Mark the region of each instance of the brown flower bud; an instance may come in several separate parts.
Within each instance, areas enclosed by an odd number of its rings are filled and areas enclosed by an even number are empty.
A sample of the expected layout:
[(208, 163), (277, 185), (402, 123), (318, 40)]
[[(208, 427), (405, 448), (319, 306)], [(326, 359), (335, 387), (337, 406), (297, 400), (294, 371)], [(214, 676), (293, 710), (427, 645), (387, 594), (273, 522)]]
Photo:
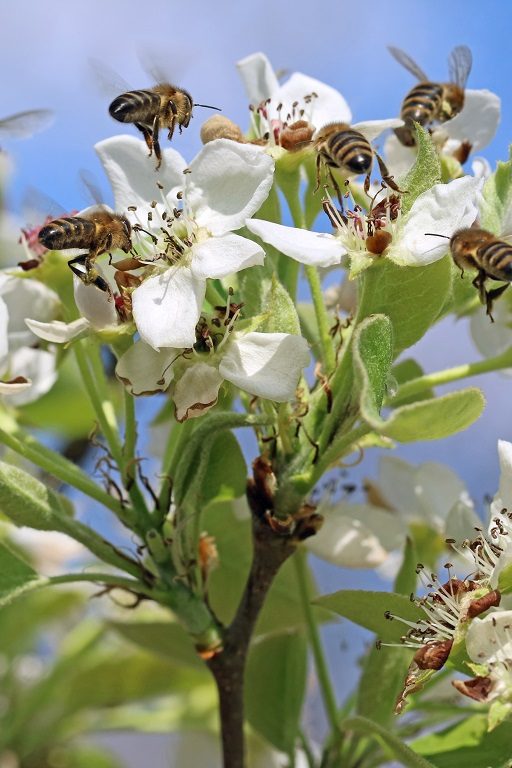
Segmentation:
[(200, 131), (201, 141), (205, 144), (219, 138), (225, 138), (240, 143), (244, 143), (244, 139), (242, 131), (240, 127), (228, 118), (222, 115), (214, 115), (203, 124)]

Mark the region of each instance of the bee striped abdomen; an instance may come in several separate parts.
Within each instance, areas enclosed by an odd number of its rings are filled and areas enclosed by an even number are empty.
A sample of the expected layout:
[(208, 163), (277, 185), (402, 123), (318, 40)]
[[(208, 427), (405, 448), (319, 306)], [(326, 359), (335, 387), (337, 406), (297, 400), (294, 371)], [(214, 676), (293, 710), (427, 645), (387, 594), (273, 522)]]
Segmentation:
[(497, 240), (481, 246), (478, 250), (478, 256), (482, 263), (484, 269), (490, 274), (498, 279), (506, 281), (512, 281), (512, 246), (503, 241)]
[(70, 217), (55, 220), (41, 229), (38, 236), (40, 242), (47, 248), (51, 250), (58, 250), (72, 248), (88, 248), (93, 240), (96, 232), (96, 226), (93, 221), (80, 217)]
[(149, 90), (137, 90), (122, 94), (113, 101), (109, 107), (109, 113), (115, 119), (121, 122), (138, 122), (142, 123), (151, 122), (160, 109), (161, 100), (159, 95)]
[(411, 90), (403, 101), (401, 109), (401, 116), (403, 120), (409, 123), (414, 122), (424, 125), (434, 119), (441, 103), (443, 90), (441, 85), (428, 82), (421, 82)]
[(362, 134), (357, 131), (351, 130), (346, 130), (335, 134), (330, 137), (327, 144), (328, 153), (333, 162), (332, 164), (358, 174), (367, 173), (372, 166), (373, 154), (371, 146)]

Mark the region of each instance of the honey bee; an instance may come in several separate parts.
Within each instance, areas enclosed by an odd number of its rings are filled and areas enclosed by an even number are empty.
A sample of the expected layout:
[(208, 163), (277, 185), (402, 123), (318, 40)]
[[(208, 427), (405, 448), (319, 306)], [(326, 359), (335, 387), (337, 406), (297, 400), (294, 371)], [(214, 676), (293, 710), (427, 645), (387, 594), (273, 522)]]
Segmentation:
[[(38, 236), (39, 242), (46, 248), (52, 250), (59, 250), (88, 248), (88, 253), (79, 255), (68, 262), (70, 267), (84, 282), (95, 283), (95, 275), (92, 265), (94, 261), (99, 255), (118, 249), (128, 253), (132, 250), (131, 231), (131, 226), (128, 220), (123, 216), (113, 213), (102, 207), (95, 207), (79, 216), (65, 217), (53, 220), (41, 229)], [(85, 271), (83, 275), (82, 264)], [(78, 267), (80, 272), (75, 272)]]
[[(377, 160), (383, 182), (393, 190), (401, 192), (389, 172), (383, 160), (370, 143), (369, 139), (355, 126), (351, 126), (345, 123), (331, 123), (326, 125), (317, 132), (313, 139), (317, 152), (316, 164), (317, 170), (317, 190), (320, 183), (320, 173), (322, 162), (328, 168), (330, 179), (336, 190), (341, 207), (343, 208), (342, 197), (337, 183), (332, 173), (332, 168), (337, 168), (347, 173), (357, 175), (365, 174), (364, 189), (367, 195), (370, 188), (370, 177), (374, 156)], [(362, 129), (364, 124), (360, 124)]]
[(171, 140), (177, 124), (180, 132), (189, 125), (192, 115), (193, 106), (215, 109), (219, 108), (201, 104), (194, 104), (191, 95), (186, 91), (168, 83), (161, 83), (151, 88), (142, 90), (134, 90), (123, 93), (113, 100), (109, 107), (109, 112), (112, 117), (122, 123), (133, 123), (142, 133), (151, 157), (153, 150), (157, 159), (156, 171), (160, 168), (162, 159), (159, 138), (159, 132), (161, 127), (168, 129), (168, 139)]
[(395, 129), (395, 133), (400, 142), (406, 146), (414, 146), (415, 142), (413, 122), (416, 122), (423, 126), (428, 126), (436, 121), (442, 123), (459, 114), (464, 105), (464, 90), (472, 65), (472, 55), (470, 49), (463, 45), (454, 48), (448, 59), (450, 81), (446, 83), (439, 83), (431, 82), (428, 77), (418, 65), (402, 50), (391, 46), (387, 48), (395, 59), (421, 82), (410, 90), (403, 101), (400, 114), (406, 125)]
[[(472, 283), (478, 290), (481, 303), (486, 307), (486, 313), (493, 323), (492, 311), (493, 303), (508, 287), (512, 280), (512, 245), (498, 238), (488, 231), (478, 228), (468, 228), (457, 231), (450, 239), (449, 244), (452, 257), (463, 277), (464, 269), (477, 269), (477, 274)], [(506, 283), (506, 284), (491, 290), (486, 289), (486, 280), (493, 280)], [(435, 236), (447, 237), (442, 235)]]

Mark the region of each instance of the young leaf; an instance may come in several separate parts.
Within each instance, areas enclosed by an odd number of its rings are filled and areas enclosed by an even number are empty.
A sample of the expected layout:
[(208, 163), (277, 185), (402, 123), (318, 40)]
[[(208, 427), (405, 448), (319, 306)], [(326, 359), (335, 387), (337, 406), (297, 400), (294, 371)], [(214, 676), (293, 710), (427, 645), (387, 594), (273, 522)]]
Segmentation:
[(400, 188), (408, 191), (402, 197), (402, 214), (408, 213), (416, 199), (422, 194), (441, 181), (441, 165), (438, 152), (428, 131), (418, 124), (415, 124), (417, 155), (416, 162), (404, 178), (399, 181)]
[(506, 220), (512, 204), (512, 146), (509, 150), (510, 158), (507, 162), (498, 161), (495, 172), (486, 180), (482, 194), (483, 198), (481, 206), (481, 226), (497, 236), (510, 233), (506, 231), (507, 225)]
[(379, 414), (386, 392), (386, 388), (392, 362), (393, 346), (393, 332), (389, 318), (384, 315), (374, 315), (365, 319), (356, 329), (354, 336), (354, 365), (358, 384), (361, 391), (361, 411), (364, 418), (379, 420)]
[(250, 724), (276, 748), (288, 754), (293, 754), (305, 690), (307, 663), (307, 644), (304, 637), (299, 633), (287, 633), (267, 637), (255, 642), (250, 651), (246, 673), (246, 702), (247, 716)]
[(245, 460), (237, 439), (232, 432), (227, 431), (220, 433), (214, 441), (209, 456), (208, 463), (202, 483), (202, 489), (201, 496), (205, 504), (230, 500), (242, 496), (245, 492), (247, 480), (247, 469)]
[[(423, 368), (413, 358), (407, 358), (393, 366), (391, 373), (395, 380), (397, 385), (399, 386), (407, 382), (423, 376), (424, 372)], [(419, 395), (415, 396), (410, 399), (405, 399), (401, 401), (403, 405), (434, 397), (434, 393), (431, 388), (424, 391)]]
[(15, 598), (30, 589), (35, 588), (44, 584), (46, 580), (42, 578), (25, 562), (16, 555), (4, 544), (0, 544), (0, 606), (8, 603)]
[(203, 663), (195, 652), (192, 641), (185, 631), (179, 624), (168, 621), (109, 621), (107, 625), (128, 641), (144, 649), (163, 657), (168, 661), (174, 664), (184, 665), (206, 670)]
[(49, 488), (20, 468), (0, 462), (0, 511), (18, 526), (26, 526), (39, 530), (68, 532), (68, 523), (72, 508), (69, 501)]
[(356, 711), (358, 715), (369, 719), (383, 726), (389, 725), (396, 717), (395, 712), (396, 700), (403, 686), (410, 655), (405, 648), (389, 647), (380, 650), (372, 646), (363, 662), (362, 672), (358, 687), (356, 705)]
[[(347, 731), (353, 731), (376, 737), (378, 741), (384, 744), (392, 755), (399, 760), (401, 764), (407, 768), (439, 768), (438, 763), (434, 765), (415, 752), (388, 729), (384, 728), (376, 723), (361, 717), (353, 717), (343, 721), (341, 725), (342, 730)], [(474, 764), (470, 763), (473, 768)]]
[(375, 262), (371, 269), (366, 270), (362, 277), (362, 288), (359, 311), (360, 318), (379, 313), (387, 315), (391, 321), (394, 333), (394, 357), (418, 341), (438, 318), (450, 294), (451, 288), (451, 260), (448, 256), (429, 265), (422, 267), (403, 267), (385, 259)]
[(373, 632), (386, 642), (398, 642), (404, 633), (404, 626), (400, 621), (386, 619), (386, 612), (413, 622), (425, 616), (424, 612), (406, 596), (400, 594), (374, 591), (352, 590), (342, 590), (317, 598), (313, 602), (317, 605), (332, 611)]
[(511, 752), (511, 738), (510, 723), (503, 723), (489, 733), (486, 714), (476, 714), (442, 731), (424, 736), (412, 743), (412, 748), (420, 754), (435, 762), (436, 768), (490, 768), (509, 768)]
[(265, 321), (261, 325), (258, 330), (262, 332), (273, 333), (287, 333), (295, 335), (301, 335), (299, 319), (295, 305), (289, 294), (274, 273), (269, 289), (264, 298), (262, 313), (265, 317)]

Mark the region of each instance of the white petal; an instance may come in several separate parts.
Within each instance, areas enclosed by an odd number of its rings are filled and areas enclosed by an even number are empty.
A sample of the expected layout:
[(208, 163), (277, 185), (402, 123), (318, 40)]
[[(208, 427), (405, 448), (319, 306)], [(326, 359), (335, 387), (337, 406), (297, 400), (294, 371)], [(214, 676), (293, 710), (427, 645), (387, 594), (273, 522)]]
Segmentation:
[[(163, 184), (163, 193), (166, 197), (169, 209), (175, 207), (178, 202), (176, 195), (178, 191), (183, 189), (185, 180), (183, 173), (186, 167), (186, 162), (176, 150), (169, 148), (162, 151), (162, 165), (157, 174), (154, 170), (155, 157), (148, 158), (148, 151), (144, 141), (129, 135), (121, 135), (101, 141), (95, 145), (95, 149), (103, 165), (113, 190), (116, 210), (128, 216), (132, 222), (138, 221), (136, 216), (126, 210), (130, 206), (136, 206), (145, 211), (152, 200), (161, 201), (163, 195), (156, 183)], [(145, 216), (139, 211), (140, 218), (145, 222)]]
[(488, 145), (496, 133), (500, 120), (501, 102), (499, 97), (490, 91), (483, 89), (481, 90), (465, 90), (464, 107), (458, 115), (443, 124), (442, 128), (450, 138), (470, 142), (472, 146), (472, 151), (476, 152)]
[(89, 558), (88, 551), (79, 543), (65, 534), (55, 531), (44, 531), (27, 528), (17, 528), (13, 526), (8, 535), (24, 550), (30, 552), (31, 560), (35, 565), (39, 574), (46, 576), (54, 576), (69, 571), (69, 562), (78, 558)]
[(303, 337), (280, 333), (264, 333), (252, 332), (240, 336), (231, 343), (219, 366), (219, 370), (222, 376), (246, 392), (278, 402), (284, 402), (293, 398), (303, 368), (310, 363), (310, 355), (307, 342)]
[(498, 449), (500, 469), (500, 477), (499, 488), (496, 495), (500, 499), (502, 506), (512, 510), (512, 443), (504, 440), (498, 440)]
[(174, 375), (172, 364), (174, 360), (178, 358), (182, 351), (178, 349), (165, 349), (157, 351), (142, 341), (137, 341), (122, 355), (115, 368), (116, 375), (127, 387), (133, 395), (149, 395), (159, 391), (163, 391), (167, 389)]
[(0, 296), (0, 365), (4, 360), (8, 352), (8, 336), (7, 331), (9, 318), (6, 304)]
[(483, 618), (475, 618), (471, 623), (466, 636), (466, 648), (469, 656), (474, 662), (483, 664), (498, 661), (504, 661), (512, 659), (512, 637), (510, 629), (512, 622), (512, 611), (494, 611)]
[(389, 118), (391, 119), (377, 120), (373, 120), (361, 122), (352, 125), (353, 129), (363, 134), (363, 135), (369, 142), (373, 142), (380, 134), (389, 129), (396, 128), (403, 126), (404, 124), (403, 120), (396, 118)]
[(395, 456), (384, 456), (380, 458), (379, 474), (377, 488), (382, 493), (384, 500), (401, 513), (408, 520), (422, 518), (422, 508), (416, 493), (416, 467)]
[(495, 303), (493, 310), (494, 323), (490, 323), (489, 318), (485, 313), (485, 309), (482, 307), (472, 314), (470, 318), (470, 329), (473, 340), (478, 350), (482, 356), (486, 358), (495, 356), (500, 354), (510, 347), (512, 342), (510, 326), (511, 320), (511, 315), (510, 306), (507, 301), (502, 300)]
[(0, 380), (0, 395), (9, 397), (13, 395), (16, 395), (32, 387), (32, 381), (21, 376), (16, 376), (12, 380), (6, 381)]
[(477, 178), (487, 180), (492, 173), (492, 169), (490, 164), (487, 159), (479, 156), (474, 158), (471, 165), (472, 174)]
[(447, 184), (437, 184), (416, 199), (407, 217), (397, 240), (388, 251), (388, 257), (399, 265), (423, 266), (439, 260), (447, 252), (448, 242), (442, 238), (427, 236), (427, 233), (434, 233), (450, 237), (459, 229), (471, 226), (478, 216), (477, 198), (481, 180), (467, 176), (452, 181)]
[(444, 530), (444, 534), (446, 538), (453, 539), (458, 542), (474, 538), (476, 527), (481, 527), (482, 522), (476, 513), (472, 502), (468, 497), (457, 502), (450, 510), (446, 519), (446, 524)]
[(34, 336), (25, 324), (25, 319), (29, 317), (43, 322), (52, 321), (59, 311), (60, 301), (56, 293), (38, 281), (14, 276), (5, 276), (0, 285), (0, 294), (7, 307), (9, 319), (8, 327), (9, 345), (9, 351), (33, 344), (35, 340)]
[(250, 104), (257, 106), (270, 97), (279, 89), (279, 83), (271, 65), (265, 54), (259, 52), (250, 55), (237, 62), (236, 66), (243, 82)]
[(213, 235), (220, 235), (241, 228), (245, 223), (260, 207), (268, 195), (273, 182), (274, 161), (258, 147), (240, 144), (226, 139), (218, 139), (206, 144), (190, 165), (190, 173), (186, 175), (186, 186), (185, 197), (187, 210), (195, 219), (198, 225), (206, 227)]
[(396, 178), (406, 175), (413, 165), (418, 154), (414, 148), (404, 146), (393, 133), (386, 137), (383, 150), (386, 163), (389, 173)]
[(319, 557), (342, 567), (359, 568), (374, 568), (385, 562), (389, 553), (403, 545), (405, 534), (403, 523), (399, 516), (368, 505), (348, 504), (341, 504), (326, 509), (322, 507), (318, 510), (324, 517), (324, 522), (318, 533), (305, 541), (305, 546)]
[[(294, 102), (298, 102), (298, 108), (305, 110), (304, 119), (308, 120), (317, 130), (330, 122), (341, 122), (350, 123), (352, 116), (349, 106), (341, 94), (335, 89), (316, 79), (300, 73), (294, 73), (272, 96), (272, 102), (271, 106), (273, 116), (278, 117), (275, 109), (281, 102), (283, 106), (281, 113), (284, 120), (288, 114), (292, 115), (293, 106)], [(304, 99), (313, 93), (317, 95), (311, 99), (311, 103), (306, 103)]]
[(199, 318), (205, 294), (206, 284), (204, 280), (195, 277), (189, 268), (182, 266), (167, 269), (163, 274), (148, 278), (132, 294), (133, 317), (141, 338), (156, 350), (162, 347), (189, 348), (196, 342), (195, 328)]
[(84, 318), (80, 318), (70, 323), (67, 323), (57, 320), (47, 323), (40, 322), (36, 320), (28, 319), (25, 321), (29, 329), (38, 337), (46, 341), (57, 343), (66, 343), (80, 336), (90, 328), (90, 324), (88, 320)]
[(469, 502), (469, 498), (464, 483), (450, 468), (442, 464), (434, 462), (425, 462), (418, 467), (416, 473), (416, 494), (423, 511), (423, 519), (432, 527), (436, 527), (443, 531), (444, 523), (449, 512), (455, 504), (462, 501)]
[(57, 378), (56, 363), (56, 357), (55, 352), (24, 347), (18, 350), (10, 356), (9, 367), (12, 377), (21, 376), (31, 381), (32, 386), (20, 392), (10, 399), (10, 402), (20, 406), (34, 401), (51, 389)]
[(218, 398), (218, 391), (224, 379), (215, 366), (200, 362), (187, 369), (177, 382), (174, 389), (173, 398), (176, 408), (176, 419), (181, 422), (189, 418), (196, 418), (215, 405)]
[(246, 268), (255, 265), (263, 265), (265, 254), (262, 248), (255, 242), (235, 234), (228, 234), (223, 236), (213, 237), (192, 246), (191, 252), (192, 256), (191, 268), (193, 275), (197, 278), (222, 278)]
[[(80, 312), (90, 323), (93, 328), (99, 330), (119, 323), (113, 295), (110, 291), (104, 291), (93, 284), (86, 284), (79, 278), (74, 275), (73, 282), (75, 303)], [(96, 271), (99, 271), (99, 267), (95, 267)]]
[(339, 239), (329, 234), (312, 232), (258, 219), (251, 219), (246, 222), (246, 227), (265, 242), (271, 245), (284, 254), (304, 264), (321, 267), (327, 267), (340, 264), (342, 256), (347, 252)]

